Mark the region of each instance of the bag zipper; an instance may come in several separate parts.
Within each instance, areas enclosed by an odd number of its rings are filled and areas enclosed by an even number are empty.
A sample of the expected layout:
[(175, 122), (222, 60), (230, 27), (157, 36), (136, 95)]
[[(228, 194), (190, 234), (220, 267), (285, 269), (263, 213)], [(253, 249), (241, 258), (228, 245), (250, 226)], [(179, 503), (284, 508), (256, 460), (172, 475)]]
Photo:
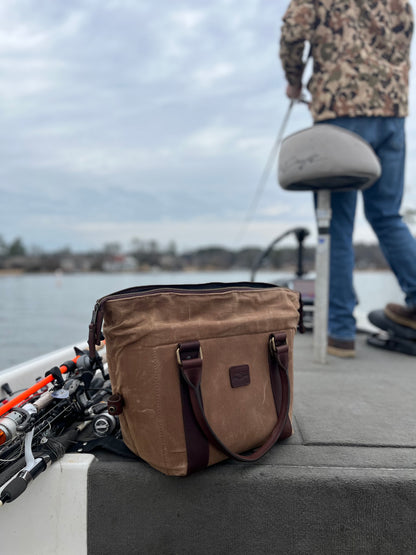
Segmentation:
[[(233, 282), (227, 283), (213, 282), (202, 284), (182, 284), (173, 286), (169, 285), (160, 285), (136, 286), (117, 291), (108, 295), (106, 295), (97, 300), (93, 310), (91, 321), (89, 328), (89, 337), (88, 341), (90, 352), (90, 358), (94, 358), (96, 354), (95, 346), (100, 344), (101, 340), (101, 330), (103, 319), (103, 315), (104, 305), (108, 300), (133, 298), (150, 294), (165, 293), (193, 293), (199, 291), (202, 293), (219, 292), (217, 291), (227, 292), (239, 290), (252, 290), (276, 288), (281, 288), (275, 284), (259, 282)], [(300, 301), (300, 315), (299, 328), (303, 334), (303, 317), (302, 304)]]

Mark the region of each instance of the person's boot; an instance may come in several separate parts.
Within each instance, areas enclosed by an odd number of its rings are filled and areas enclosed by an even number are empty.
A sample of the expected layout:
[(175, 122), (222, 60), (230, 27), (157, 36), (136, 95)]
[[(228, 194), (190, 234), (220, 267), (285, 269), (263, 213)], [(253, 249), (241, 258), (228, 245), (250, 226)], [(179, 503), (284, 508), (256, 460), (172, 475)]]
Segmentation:
[(396, 323), (416, 330), (416, 307), (409, 307), (392, 303), (386, 305), (384, 311), (385, 315)]
[(329, 354), (343, 358), (354, 358), (356, 353), (355, 350), (355, 342), (352, 340), (346, 340), (336, 339), (328, 336), (328, 343), (327, 350), (328, 354)]

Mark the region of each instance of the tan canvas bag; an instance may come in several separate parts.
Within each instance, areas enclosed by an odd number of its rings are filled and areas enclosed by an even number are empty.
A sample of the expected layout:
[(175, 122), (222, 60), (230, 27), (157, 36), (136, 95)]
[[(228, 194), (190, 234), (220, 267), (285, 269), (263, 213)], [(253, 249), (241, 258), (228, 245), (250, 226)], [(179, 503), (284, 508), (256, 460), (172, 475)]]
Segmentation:
[[(123, 439), (129, 448), (156, 469), (168, 475), (186, 475), (230, 457), (243, 461), (256, 461), (280, 439), (291, 436), (293, 365), (293, 338), (302, 313), (299, 293), (269, 284), (242, 283), (135, 287), (106, 296), (97, 301), (90, 327), (90, 357), (95, 357), (95, 345), (99, 343), (103, 318), (109, 368), (113, 392), (109, 405), (110, 413), (119, 414)], [(250, 454), (240, 455), (252, 449), (258, 449)]]

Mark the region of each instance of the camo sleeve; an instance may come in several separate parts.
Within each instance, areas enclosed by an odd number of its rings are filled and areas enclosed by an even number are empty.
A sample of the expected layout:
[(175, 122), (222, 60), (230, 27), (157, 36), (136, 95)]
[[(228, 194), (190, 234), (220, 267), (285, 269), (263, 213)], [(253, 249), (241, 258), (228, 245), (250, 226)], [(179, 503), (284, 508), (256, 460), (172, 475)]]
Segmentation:
[(302, 76), (304, 68), (303, 55), (305, 42), (310, 41), (314, 27), (316, 16), (314, 2), (313, 0), (294, 0), (290, 4), (283, 18), (283, 25), (281, 30), (280, 49), (280, 57), (285, 74), (288, 83), (294, 86), (300, 86), (302, 81)]
[(280, 56), (287, 81), (294, 86), (300, 86), (304, 67), (302, 57), (305, 42), (310, 41), (313, 63), (313, 72), (307, 86), (312, 95), (311, 112), (315, 122), (342, 116), (356, 117), (361, 116), (404, 117), (408, 112), (408, 77), (410, 65), (410, 47), (413, 31), (413, 13), (409, 0), (291, 0), (283, 19), (280, 43)]

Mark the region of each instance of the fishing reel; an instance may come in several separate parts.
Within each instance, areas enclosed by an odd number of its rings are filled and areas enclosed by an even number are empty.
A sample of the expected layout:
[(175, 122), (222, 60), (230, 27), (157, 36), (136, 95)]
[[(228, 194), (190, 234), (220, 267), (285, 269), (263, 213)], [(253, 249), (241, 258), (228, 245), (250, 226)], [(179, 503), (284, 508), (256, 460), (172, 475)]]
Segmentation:
[(14, 410), (9, 413), (0, 420), (0, 446), (12, 440), (19, 433), (23, 433), (27, 431), (35, 425), (35, 416), (37, 413), (36, 407), (30, 403), (27, 403), (24, 409), (15, 406)]
[(120, 427), (119, 420), (116, 416), (110, 415), (107, 410), (106, 411), (94, 417), (92, 423), (92, 427), (94, 434), (98, 437), (105, 437), (116, 434)]

